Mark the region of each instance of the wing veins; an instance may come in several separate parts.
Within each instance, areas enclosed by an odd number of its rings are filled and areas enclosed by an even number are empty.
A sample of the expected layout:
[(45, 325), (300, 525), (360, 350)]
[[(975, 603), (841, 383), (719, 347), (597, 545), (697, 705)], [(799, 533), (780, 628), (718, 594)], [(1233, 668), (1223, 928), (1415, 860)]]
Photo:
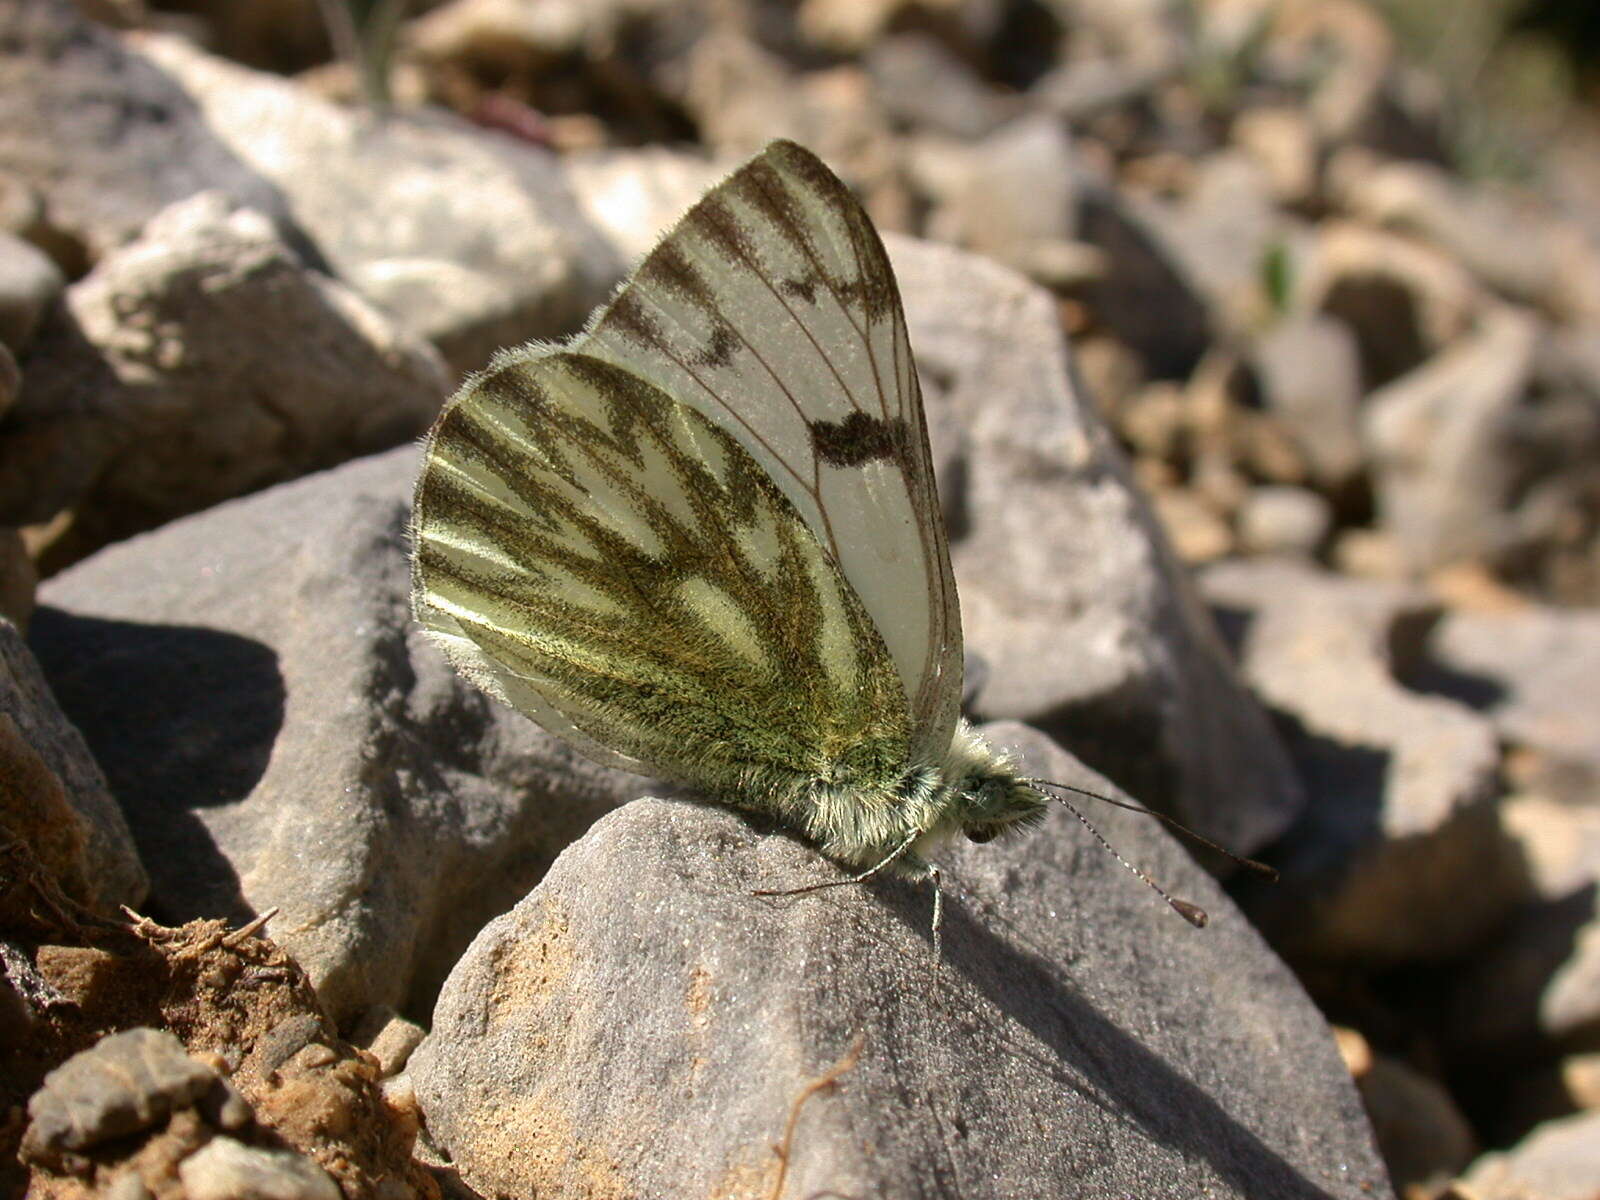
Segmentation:
[[(832, 361), (786, 300), (749, 255), (739, 251), (739, 256), (749, 270), (769, 291), (805, 336), (834, 377), (849, 406), (857, 411), (863, 411), (850, 388), (845, 382)], [(828, 546), (837, 562), (839, 558), (838, 542), (829, 512), (821, 497), (821, 463), (815, 452), (811, 457), (811, 482), (808, 488), (797, 469), (790, 472), (814, 502), (828, 540)], [(804, 409), (777, 373), (740, 329), (730, 321), (725, 323), (767, 371), (802, 423), (809, 430), (810, 422)], [(719, 405), (732, 413), (732, 408), (720, 395), (708, 388), (708, 392)], [(693, 247), (685, 247), (683, 251), (703, 264), (706, 260)], [(835, 299), (849, 322), (849, 314), (835, 294)], [(761, 445), (776, 456), (776, 451), (763, 440)]]
[[(695, 382), (720, 409), (729, 414), (764, 451), (793, 477), (796, 483), (813, 502), (825, 523), (827, 518), (820, 494), (820, 485), (816, 482), (809, 484), (800, 472), (763, 436), (753, 428), (749, 421), (672, 349), (659, 341), (657, 347)], [(694, 335), (692, 330), (645, 291), (638, 294), (641, 300), (652, 305), (656, 313), (692, 339)], [(767, 371), (803, 420), (803, 411), (773, 370), (759, 355), (744, 336), (735, 329), (735, 333)], [(838, 548), (830, 525), (828, 529), (829, 546), (833, 559), (838, 562)], [(813, 454), (813, 471), (817, 465)]]
[[(726, 327), (733, 332), (751, 353), (762, 365), (783, 394), (785, 399), (803, 423), (807, 420), (805, 411), (793, 394), (771, 365), (764, 359), (756, 348), (740, 329), (730, 321), (725, 321)], [(741, 255), (742, 259), (761, 282), (783, 303), (782, 299), (768, 281), (759, 272), (747, 256)], [(680, 248), (689, 256), (704, 264), (707, 259), (691, 246)], [(801, 325), (802, 330), (816, 347), (815, 339), (810, 339), (809, 331), (794, 317), (794, 313), (785, 306), (786, 310), (797, 325)], [(724, 408), (730, 407), (717, 393), (712, 393)], [(845, 394), (853, 402), (848, 389), (840, 379), (841, 389)], [(819, 486), (816, 477), (816, 473), (814, 468), (813, 473), (813, 488)], [(820, 501), (820, 497), (817, 491), (811, 491), (812, 498)], [(815, 469), (815, 456), (813, 456), (813, 466)], [(828, 365), (832, 370), (832, 365), (829, 361)], [(798, 481), (798, 472), (795, 472)], [(827, 356), (823, 355), (825, 362)]]
[[(857, 323), (853, 313), (843, 297), (833, 286), (830, 274), (804, 238), (795, 238), (794, 242), (808, 261), (842, 312), (847, 322), (861, 341), (872, 367), (873, 381), (878, 393), (881, 419), (888, 419), (887, 395), (884, 390), (870, 336), (865, 328)], [(854, 260), (857, 280), (868, 278), (867, 271), (860, 252), (859, 238), (851, 236), (849, 258)], [(824, 231), (842, 262), (847, 260), (831, 227), (822, 222)], [(771, 190), (758, 174), (752, 182), (772, 200)], [(865, 412), (848, 388), (841, 382), (841, 386), (857, 411)], [(896, 317), (890, 323), (898, 327), (900, 323)], [(891, 308), (898, 309), (898, 303)]]
[[(734, 249), (753, 275), (764, 285), (805, 336), (835, 379), (847, 401), (857, 411), (866, 412), (833, 361), (786, 298), (767, 276), (762, 268), (751, 255), (735, 244)], [(827, 290), (847, 322), (866, 347), (870, 359), (871, 350), (863, 331), (854, 321), (848, 307), (830, 285)], [(827, 275), (801, 239), (793, 239), (821, 279), (827, 281)], [(751, 182), (766, 192), (766, 187), (758, 174)], [(882, 404), (882, 389), (874, 370), (874, 385), (878, 388)], [(799, 415), (805, 420), (805, 414), (791, 398)]]
[[(938, 542), (929, 521), (919, 521), (917, 525), (924, 574), (930, 593), (926, 622), (929, 655), (922, 668), (916, 698), (910, 698), (915, 712), (922, 712), (928, 707), (924, 700), (936, 683), (936, 673), (942, 658), (942, 642), (936, 635), (943, 633), (947, 639), (949, 631), (943, 628), (949, 605), (946, 571), (940, 569)], [(801, 249), (863, 343), (878, 391), (882, 416), (888, 418), (887, 395), (883, 388), (876, 354), (870, 336), (857, 324), (849, 307), (832, 287), (831, 278), (805, 241), (799, 239)], [(895, 395), (901, 402), (896, 415), (916, 414), (918, 405), (906, 402), (918, 386), (912, 377), (903, 393), (898, 385), (901, 349), (903, 344), (909, 352), (909, 340), (897, 294), (890, 310), (896, 386)], [(921, 453), (917, 483), (923, 503), (937, 506), (938, 500), (933, 488), (925, 424), (919, 419), (917, 423), (921, 443), (917, 448)], [(855, 261), (858, 278), (866, 278), (866, 266), (862, 257), (862, 242), (857, 229), (847, 223), (849, 234), (849, 257)], [(833, 227), (824, 223), (824, 232), (842, 261), (846, 257)], [(938, 606), (930, 602), (933, 594), (938, 596)], [(766, 188), (759, 180), (755, 186)], [(819, 509), (825, 508), (818, 500)]]

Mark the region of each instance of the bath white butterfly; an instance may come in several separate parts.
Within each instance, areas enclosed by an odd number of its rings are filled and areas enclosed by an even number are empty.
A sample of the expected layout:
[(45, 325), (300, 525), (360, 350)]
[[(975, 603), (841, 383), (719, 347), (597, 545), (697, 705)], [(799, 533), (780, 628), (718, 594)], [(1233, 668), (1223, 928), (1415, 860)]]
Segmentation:
[(663, 239), (573, 341), (505, 350), (454, 396), (430, 433), (414, 506), (414, 615), (466, 677), (603, 763), (689, 784), (713, 799), (774, 816), (865, 877), (881, 870), (936, 882), (925, 847), (958, 832), (980, 842), (1040, 820), (1047, 798), (961, 719), (962, 648), (958, 604), (936, 495), (921, 399), (896, 283), (880, 239), (856, 199), (819, 159), (794, 143), (777, 141), (708, 192)]

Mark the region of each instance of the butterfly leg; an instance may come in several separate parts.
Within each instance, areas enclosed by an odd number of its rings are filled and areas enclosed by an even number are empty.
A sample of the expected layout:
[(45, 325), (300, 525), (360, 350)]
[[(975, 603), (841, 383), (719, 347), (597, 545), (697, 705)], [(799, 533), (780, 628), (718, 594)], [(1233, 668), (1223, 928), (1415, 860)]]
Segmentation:
[(813, 884), (791, 889), (773, 890), (762, 889), (750, 893), (756, 896), (789, 896), (809, 893), (836, 887), (862, 883), (876, 876), (904, 856), (923, 833), (919, 829), (910, 835), (887, 856), (871, 868), (854, 876)]

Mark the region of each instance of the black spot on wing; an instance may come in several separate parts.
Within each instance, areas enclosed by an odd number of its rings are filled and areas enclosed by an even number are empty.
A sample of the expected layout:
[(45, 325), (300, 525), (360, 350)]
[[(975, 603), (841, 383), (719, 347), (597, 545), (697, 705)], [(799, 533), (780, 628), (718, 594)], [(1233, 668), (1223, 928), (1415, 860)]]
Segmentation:
[(850, 467), (881, 459), (905, 460), (908, 443), (908, 430), (905, 421), (898, 417), (887, 421), (858, 411), (839, 422), (812, 421), (808, 423), (814, 452), (818, 460), (831, 466)]
[(695, 365), (716, 368), (724, 367), (731, 364), (740, 339), (730, 326), (720, 321), (712, 327), (709, 340), (695, 352), (692, 360)]
[(787, 298), (800, 300), (809, 305), (815, 305), (818, 280), (814, 277), (783, 279), (778, 284), (778, 291)]

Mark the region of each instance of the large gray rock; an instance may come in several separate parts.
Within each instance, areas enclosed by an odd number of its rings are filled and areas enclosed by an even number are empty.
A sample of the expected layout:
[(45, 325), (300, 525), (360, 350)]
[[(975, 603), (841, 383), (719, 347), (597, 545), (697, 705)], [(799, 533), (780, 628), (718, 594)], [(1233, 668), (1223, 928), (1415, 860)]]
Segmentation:
[[(1211, 909), (1210, 928), (1190, 929), (1060, 810), (1026, 838), (948, 851), (943, 961), (932, 954), (927, 888), (888, 880), (800, 897), (754, 898), (751, 890), (843, 878), (808, 846), (720, 807), (649, 799), (610, 815), (564, 854), (538, 889), (482, 932), (441, 993), (432, 1030), (408, 1067), (430, 1131), (467, 1184), (484, 1195), (768, 1195), (776, 1180), (775, 1144), (802, 1089), (861, 1037), (860, 1061), (800, 1114), (784, 1196), (899, 1196), (1367, 1198), (1391, 1195), (1355, 1091), (1326, 1026), (1290, 974), (1204, 875), (1156, 825), (1111, 809), (1095, 818), (1118, 847), (1172, 889)], [(1010, 724), (988, 730), (1037, 772), (1105, 788), (1038, 733)]]
[(1202, 591), (1235, 642), (1244, 676), (1275, 715), (1310, 795), (1306, 814), (1274, 852), (1285, 878), (1275, 888), (1243, 890), (1252, 917), (1291, 958), (1385, 965), (1417, 960), (1444, 960), (1478, 944), (1526, 897), (1517, 851), (1500, 833), (1494, 803), (1499, 758), (1493, 728), (1486, 719), (1452, 700), (1410, 692), (1393, 679), (1390, 645), (1431, 615), (1430, 603), (1418, 593), (1383, 583), (1342, 578), (1294, 561), (1264, 559), (1217, 564), (1202, 573)]
[(414, 438), (426, 429), (448, 392), (448, 372), (432, 346), (403, 331), (350, 288), (303, 264), (262, 214), (235, 210), (221, 193), (206, 193), (174, 205), (153, 219), (137, 239), (108, 253), (88, 276), (76, 283), (23, 362), (27, 388), (0, 425), (0, 521), (15, 524), (46, 521), (65, 508), (73, 509), (73, 537), (86, 549), (260, 487)]

